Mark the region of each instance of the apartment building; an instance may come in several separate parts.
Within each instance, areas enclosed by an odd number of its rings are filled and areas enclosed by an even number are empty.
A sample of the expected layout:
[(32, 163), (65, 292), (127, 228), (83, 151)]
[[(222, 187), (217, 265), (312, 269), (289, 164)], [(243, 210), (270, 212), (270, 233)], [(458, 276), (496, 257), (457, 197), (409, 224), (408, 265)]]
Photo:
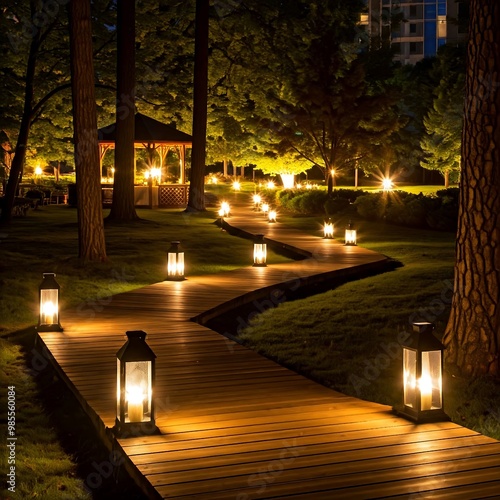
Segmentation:
[(465, 38), (465, 30), (461, 22), (467, 14), (467, 2), (452, 0), (367, 0), (367, 13), (362, 17), (361, 22), (369, 33), (372, 40), (379, 40), (390, 43), (395, 52), (395, 59), (403, 64), (414, 64), (424, 58), (435, 56), (439, 47), (447, 43), (456, 43)]

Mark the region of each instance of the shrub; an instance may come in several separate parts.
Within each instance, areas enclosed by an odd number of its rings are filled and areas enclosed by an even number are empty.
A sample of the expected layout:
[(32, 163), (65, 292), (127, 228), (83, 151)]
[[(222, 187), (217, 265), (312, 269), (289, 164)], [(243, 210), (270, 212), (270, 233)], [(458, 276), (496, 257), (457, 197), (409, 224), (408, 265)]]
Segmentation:
[(332, 198), (328, 198), (324, 206), (325, 212), (329, 215), (334, 215), (341, 212), (346, 211), (350, 207), (350, 203), (349, 199), (341, 197), (336, 197)]
[(300, 200), (298, 201), (300, 212), (304, 214), (324, 214), (325, 212), (324, 206), (328, 198), (328, 194), (322, 190), (311, 190), (311, 191), (304, 193), (297, 197)]
[(387, 196), (383, 193), (374, 193), (372, 194), (367, 194), (358, 196), (354, 203), (355, 208), (360, 216), (369, 220), (376, 220), (383, 219), (385, 215), (387, 203)]

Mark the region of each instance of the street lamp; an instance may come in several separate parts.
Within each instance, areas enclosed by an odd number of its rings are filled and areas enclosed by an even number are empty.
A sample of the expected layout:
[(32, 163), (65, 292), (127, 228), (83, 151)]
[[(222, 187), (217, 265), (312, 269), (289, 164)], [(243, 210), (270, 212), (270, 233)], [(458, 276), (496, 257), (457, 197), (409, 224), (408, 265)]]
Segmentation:
[(39, 320), (37, 330), (41, 332), (61, 331), (63, 330), (60, 324), (59, 311), (59, 295), (60, 287), (55, 278), (57, 274), (51, 273), (43, 273), (43, 280), (39, 287), (39, 301), (40, 305), (39, 314)]
[(151, 433), (156, 430), (153, 394), (155, 386), (155, 360), (156, 356), (145, 340), (147, 334), (143, 331), (127, 331), (126, 335), (128, 339), (116, 354), (117, 360), (117, 403), (115, 429), (118, 434), (123, 434), (125, 430)]
[(412, 334), (407, 343), (403, 344), (403, 410), (397, 410), (398, 414), (418, 423), (445, 420), (449, 420), (443, 409), (443, 390), (442, 386), (443, 374), (443, 354), (444, 346), (433, 334), (434, 324), (426, 322), (413, 323)]
[(180, 281), (185, 279), (184, 274), (184, 253), (180, 247), (180, 241), (172, 241), (167, 256), (167, 280)]

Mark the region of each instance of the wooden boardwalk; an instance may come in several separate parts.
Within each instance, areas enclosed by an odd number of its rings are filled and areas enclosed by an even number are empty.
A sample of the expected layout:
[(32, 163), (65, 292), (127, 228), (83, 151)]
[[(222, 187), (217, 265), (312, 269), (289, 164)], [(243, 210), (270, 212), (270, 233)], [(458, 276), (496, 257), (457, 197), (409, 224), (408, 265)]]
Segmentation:
[[(263, 268), (250, 267), (212, 276), (192, 277), (182, 282), (163, 282), (113, 297), (99, 312), (87, 307), (63, 312), (63, 333), (40, 333), (40, 338), (53, 357), (54, 364), (77, 396), (106, 443), (125, 460), (126, 467), (149, 498), (230, 499), (239, 500), (262, 498), (346, 499), (392, 498), (399, 499), (458, 499), (500, 498), (500, 442), (449, 422), (417, 425), (393, 415), (389, 407), (364, 401), (335, 392), (294, 373), (192, 320), (193, 316), (205, 319), (238, 303), (253, 302), (258, 309), (296, 280), (323, 279), (383, 264), (386, 258), (359, 247), (345, 247), (335, 241), (304, 236), (279, 224), (269, 225), (241, 206), (228, 222), (250, 233), (265, 233), (277, 241), (297, 246), (312, 254), (310, 259)], [(157, 383), (155, 397), (160, 434), (115, 439), (109, 430), (114, 425), (116, 400), (116, 353), (125, 341), (125, 330), (146, 330), (148, 342), (157, 355)]]

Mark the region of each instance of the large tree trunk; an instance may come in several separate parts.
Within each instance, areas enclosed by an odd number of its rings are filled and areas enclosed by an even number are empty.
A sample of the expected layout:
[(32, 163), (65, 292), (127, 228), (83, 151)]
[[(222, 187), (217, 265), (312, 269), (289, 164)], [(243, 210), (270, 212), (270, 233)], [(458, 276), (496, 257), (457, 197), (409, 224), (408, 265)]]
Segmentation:
[(194, 83), (193, 100), (193, 136), (189, 198), (187, 210), (198, 211), (205, 211), (204, 190), (204, 184), (206, 149), (208, 74), (209, 5), (209, 0), (196, 0), (195, 43)]
[(449, 170), (445, 170), (444, 175), (444, 186), (445, 188), (449, 188), (449, 184), (450, 172)]
[(116, 119), (115, 168), (112, 209), (108, 217), (110, 219), (126, 221), (138, 219), (134, 201), (134, 172), (135, 164), (134, 150), (135, 128), (135, 1), (117, 1), (117, 86)]
[[(17, 142), (4, 197), (0, 222), (5, 223), (10, 222), (15, 198), (20, 181), (22, 177), (32, 117), (34, 92), (34, 85), (36, 62), (40, 46), (41, 33), (41, 29), (36, 29), (31, 40), (26, 72), (24, 105)], [(35, 19), (37, 12), (36, 7), (38, 3), (34, 0), (30, 0), (30, 10), (32, 19)]]
[(451, 314), (444, 337), (446, 359), (449, 364), (458, 368), (461, 373), (473, 376), (484, 374), (500, 376), (500, 187), (500, 87), (498, 83), (500, 71), (500, 3), (496, 0), (472, 0), (466, 81), (466, 98), (464, 112), (464, 130), (463, 134), (459, 221), (457, 237), (454, 293), (451, 309)]
[(97, 126), (95, 94), (90, 9), (90, 0), (71, 0), (69, 6), (70, 30), (71, 70), (76, 178), (78, 211), (79, 247), (79, 256), (82, 260), (99, 261), (106, 261), (105, 240), (103, 222), (100, 178), (101, 179)]

